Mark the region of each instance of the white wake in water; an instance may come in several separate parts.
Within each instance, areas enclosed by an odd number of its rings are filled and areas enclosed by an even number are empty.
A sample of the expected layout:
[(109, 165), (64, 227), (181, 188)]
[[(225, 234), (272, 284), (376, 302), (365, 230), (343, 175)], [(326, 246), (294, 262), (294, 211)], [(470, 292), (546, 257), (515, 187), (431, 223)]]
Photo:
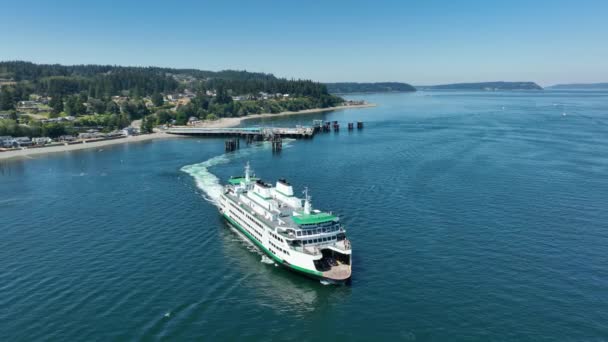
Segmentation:
[(262, 255), (261, 262), (267, 264), (274, 264), (274, 261), (265, 255)]
[(217, 156), (207, 160), (201, 163), (189, 165), (182, 167), (181, 171), (187, 173), (193, 177), (198, 188), (204, 191), (206, 195), (205, 199), (215, 204), (216, 204), (222, 191), (222, 187), (218, 177), (211, 173), (208, 169), (214, 166), (227, 163), (231, 160), (224, 153), (223, 155)]
[[(215, 166), (229, 163), (234, 160), (237, 160), (263, 150), (269, 150), (272, 145), (268, 142), (264, 142), (250, 147), (217, 156), (200, 163), (185, 166), (180, 169), (194, 178), (197, 186), (200, 189), (205, 193), (205, 199), (215, 205), (218, 203), (222, 190), (222, 186), (219, 178), (208, 170)], [(294, 139), (283, 139), (283, 148), (287, 148)]]

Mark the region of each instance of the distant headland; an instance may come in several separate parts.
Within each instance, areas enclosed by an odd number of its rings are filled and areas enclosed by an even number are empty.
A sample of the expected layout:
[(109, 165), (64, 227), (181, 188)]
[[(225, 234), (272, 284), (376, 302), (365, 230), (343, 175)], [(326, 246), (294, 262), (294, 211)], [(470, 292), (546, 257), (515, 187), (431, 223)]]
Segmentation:
[(407, 83), (399, 82), (383, 82), (369, 83), (347, 82), (325, 83), (328, 92), (332, 94), (371, 93), (402, 92), (413, 92), (419, 90), (471, 90), (480, 91), (523, 90), (542, 90), (543, 88), (534, 82), (513, 82), (497, 81), (494, 82), (459, 83), (423, 86), (413, 86)]
[(326, 86), (329, 93), (336, 94), (361, 93), (393, 92), (412, 92), (416, 91), (416, 88), (407, 83), (397, 82), (383, 82), (369, 83), (347, 82), (338, 82), (336, 83), (325, 83)]
[(488, 91), (509, 90), (541, 90), (544, 88), (533, 82), (509, 82), (499, 81), (497, 82), (487, 82), (465, 83), (446, 84), (429, 86), (417, 86), (417, 89), (422, 90), (484, 90)]
[(547, 89), (589, 89), (587, 90), (596, 89), (608, 89), (608, 82), (604, 82), (606, 83), (584, 83), (562, 84), (558, 84), (547, 87)]

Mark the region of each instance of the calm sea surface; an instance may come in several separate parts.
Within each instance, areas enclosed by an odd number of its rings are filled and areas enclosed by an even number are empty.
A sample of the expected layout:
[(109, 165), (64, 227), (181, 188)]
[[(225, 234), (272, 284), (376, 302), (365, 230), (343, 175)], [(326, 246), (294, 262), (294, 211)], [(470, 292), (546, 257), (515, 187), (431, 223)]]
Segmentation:
[[(377, 103), (379, 107), (252, 122), (247, 124), (284, 125), (309, 124), (314, 117), (342, 122), (342, 132), (321, 134), (309, 141), (290, 141), (280, 155), (273, 155), (268, 145), (257, 145), (223, 156), (223, 140), (190, 138), (128, 144), (0, 163), (0, 341), (53, 340), (70, 341), (152, 339), (185, 340), (256, 339), (317, 340), (321, 338), (428, 340), (608, 340), (608, 92), (547, 91), (543, 92), (431, 92), (352, 96)], [(299, 191), (309, 185), (315, 207), (340, 213), (355, 250), (352, 286), (329, 286), (290, 273), (271, 263), (224, 224), (211, 201), (218, 193), (220, 180), (240, 173), (248, 160), (258, 175), (270, 181), (286, 176)], [(347, 132), (346, 121), (365, 121), (365, 130)]]

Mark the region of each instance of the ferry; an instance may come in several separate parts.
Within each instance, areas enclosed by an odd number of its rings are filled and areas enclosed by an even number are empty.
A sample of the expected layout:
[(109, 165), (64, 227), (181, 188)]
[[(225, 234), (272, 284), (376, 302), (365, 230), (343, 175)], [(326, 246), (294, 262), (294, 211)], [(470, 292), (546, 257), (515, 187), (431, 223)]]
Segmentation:
[(303, 275), (332, 283), (344, 283), (349, 281), (351, 277), (352, 253), (350, 241), (346, 238), (346, 232), (338, 216), (331, 213), (313, 209), (307, 189), (303, 192), (306, 196), (302, 199), (295, 196), (292, 185), (286, 179), (279, 179), (274, 187), (251, 174), (249, 163), (246, 164), (244, 176), (231, 177), (225, 186), (219, 200), (219, 210), (228, 222), (243, 234), (278, 264)]

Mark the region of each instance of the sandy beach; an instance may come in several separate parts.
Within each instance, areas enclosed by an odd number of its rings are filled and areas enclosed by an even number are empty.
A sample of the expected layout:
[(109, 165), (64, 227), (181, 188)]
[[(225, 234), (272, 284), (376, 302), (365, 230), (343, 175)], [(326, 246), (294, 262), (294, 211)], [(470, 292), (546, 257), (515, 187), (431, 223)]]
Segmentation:
[(255, 114), (243, 117), (223, 118), (213, 121), (206, 121), (201, 124), (197, 125), (197, 127), (215, 128), (225, 128), (239, 126), (243, 120), (244, 121), (253, 119), (264, 118), (281, 116), (298, 115), (316, 113), (332, 111), (337, 110), (354, 109), (374, 107), (377, 106), (374, 104), (365, 104), (361, 105), (338, 106), (327, 108), (320, 108), (297, 111), (288, 111), (272, 114), (273, 113)]
[[(158, 139), (176, 138), (180, 138), (180, 136), (168, 134), (161, 132), (156, 132), (151, 134), (132, 136), (110, 140), (94, 141), (69, 145), (59, 145), (47, 147), (33, 148), (27, 148), (0, 152), (0, 160), (15, 158), (27, 158), (38, 155), (71, 151), (86, 149), (99, 148), (106, 146), (127, 143), (133, 143)], [(287, 111), (274, 114), (268, 113), (251, 115), (244, 117), (224, 118), (213, 121), (206, 121), (196, 127), (219, 128), (236, 127), (243, 121), (252, 119), (292, 115), (298, 115), (348, 109), (352, 109), (374, 107), (376, 104), (365, 104), (363, 105), (337, 106), (338, 107), (311, 109), (294, 112)]]

